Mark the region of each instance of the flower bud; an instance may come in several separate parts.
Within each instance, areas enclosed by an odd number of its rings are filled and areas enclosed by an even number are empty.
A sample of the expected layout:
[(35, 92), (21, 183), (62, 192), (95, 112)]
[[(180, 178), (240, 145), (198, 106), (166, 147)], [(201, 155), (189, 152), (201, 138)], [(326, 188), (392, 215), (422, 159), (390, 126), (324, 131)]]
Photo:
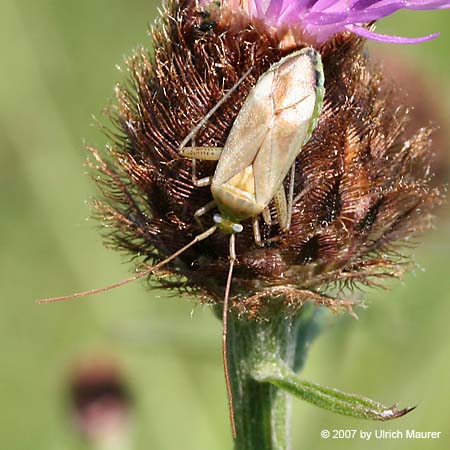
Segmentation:
[[(341, 302), (325, 295), (329, 287), (349, 288), (355, 285), (372, 285), (385, 278), (398, 277), (405, 269), (407, 260), (399, 252), (399, 245), (430, 226), (431, 210), (441, 202), (441, 191), (432, 184), (431, 130), (427, 124), (411, 132), (409, 128), (410, 113), (394, 82), (363, 51), (363, 41), (346, 26), (316, 25), (311, 28), (314, 7), (305, 15), (300, 10), (278, 7), (289, 2), (272, 1), (267, 9), (261, 10), (259, 1), (246, 2), (247, 8), (235, 8), (238, 2), (226, 1), (222, 3), (189, 2), (169, 3), (152, 31), (153, 55), (140, 48), (127, 62), (129, 81), (117, 89), (118, 110), (112, 118), (118, 130), (111, 133), (112, 143), (105, 156), (93, 149), (97, 163), (93, 164), (102, 174), (99, 184), (106, 198), (95, 205), (111, 244), (152, 264), (164, 260), (205, 230), (194, 218), (194, 213), (212, 200), (209, 187), (195, 187), (191, 179), (192, 161), (179, 155), (178, 146), (190, 132), (251, 67), (251, 72), (195, 136), (196, 146), (223, 147), (237, 114), (258, 78), (273, 64), (292, 51), (306, 47), (313, 41), (321, 54), (325, 73), (325, 97), (322, 112), (312, 135), (296, 159), (293, 209), (290, 229), (283, 231), (276, 223), (260, 225), (265, 246), (255, 245), (251, 221), (243, 221), (243, 231), (236, 236), (237, 260), (234, 271), (230, 303), (240, 311), (257, 317), (275, 308), (296, 309), (309, 300), (335, 308)], [(165, 287), (192, 292), (205, 302), (220, 303), (223, 297), (229, 263), (228, 236), (218, 232), (184, 252), (158, 272), (160, 284)], [(197, 161), (198, 177), (213, 176), (216, 162)], [(202, 216), (203, 224), (211, 227), (216, 210)], [(359, 11), (341, 17), (340, 22), (350, 24), (349, 17), (367, 17)]]

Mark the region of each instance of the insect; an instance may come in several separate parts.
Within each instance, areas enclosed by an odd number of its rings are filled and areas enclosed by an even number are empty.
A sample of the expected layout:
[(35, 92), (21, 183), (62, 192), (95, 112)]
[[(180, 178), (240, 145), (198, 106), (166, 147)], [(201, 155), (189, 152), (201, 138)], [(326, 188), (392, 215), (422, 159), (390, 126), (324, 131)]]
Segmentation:
[[(210, 187), (213, 200), (195, 212), (195, 219), (200, 222), (200, 217), (216, 208), (219, 212), (213, 216), (214, 225), (198, 235), (193, 240), (159, 263), (127, 279), (109, 286), (66, 296), (40, 300), (41, 304), (94, 294), (118, 287), (150, 274), (177, 257), (193, 245), (209, 237), (218, 230), (229, 235), (229, 267), (223, 302), (223, 327), (222, 338), (223, 358), (233, 435), (236, 436), (231, 388), (228, 371), (227, 344), (227, 313), (233, 269), (236, 262), (235, 235), (243, 230), (242, 221), (252, 220), (255, 243), (260, 246), (264, 245), (259, 228), (259, 215), (268, 225), (272, 223), (269, 205), (273, 200), (280, 230), (289, 230), (294, 197), (295, 160), (310, 137), (316, 125), (321, 112), (324, 95), (324, 75), (320, 54), (309, 47), (290, 54), (271, 66), (259, 79), (250, 92), (237, 116), (225, 143), (224, 147), (208, 147), (186, 146), (190, 142), (194, 142), (195, 136), (222, 104), (229, 99), (232, 93), (252, 70), (250, 68), (233, 87), (183, 140), (179, 147), (180, 156), (192, 159), (192, 180), (196, 187)], [(218, 161), (213, 177), (196, 179), (196, 159)], [(283, 182), (290, 171), (288, 198), (285, 192)]]
[(198, 26), (198, 29), (203, 32), (207, 32), (213, 30), (217, 23), (216, 21), (211, 19), (211, 15), (208, 11), (203, 11), (199, 13), (199, 15), (202, 20)]

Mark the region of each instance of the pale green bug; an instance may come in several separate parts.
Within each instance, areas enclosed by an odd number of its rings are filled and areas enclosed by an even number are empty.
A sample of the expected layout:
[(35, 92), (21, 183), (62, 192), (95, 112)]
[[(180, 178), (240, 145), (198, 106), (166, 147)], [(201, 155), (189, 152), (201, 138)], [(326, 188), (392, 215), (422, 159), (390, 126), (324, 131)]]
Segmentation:
[[(267, 224), (271, 223), (269, 204), (273, 199), (280, 228), (284, 230), (289, 229), (294, 198), (294, 184), (295, 160), (310, 137), (316, 125), (321, 112), (324, 95), (324, 76), (320, 54), (311, 48), (306, 48), (286, 56), (271, 66), (258, 80), (245, 101), (235, 121), (223, 148), (186, 146), (223, 103), (229, 99), (231, 94), (252, 70), (247, 71), (235, 85), (189, 134), (179, 146), (180, 155), (193, 159), (193, 183), (199, 187), (210, 186), (213, 200), (195, 213), (196, 219), (217, 207), (220, 213), (214, 216), (214, 225), (196, 237), (189, 243), (159, 263), (127, 279), (109, 286), (66, 296), (40, 300), (45, 303), (90, 295), (118, 287), (150, 274), (177, 257), (190, 247), (212, 235), (218, 229), (230, 235), (229, 248), (230, 262), (223, 303), (223, 356), (233, 435), (235, 431), (231, 390), (228, 373), (226, 342), (227, 338), (227, 316), (229, 295), (234, 264), (236, 260), (235, 247), (235, 234), (242, 231), (241, 221), (252, 219), (256, 245), (263, 245), (260, 234), (258, 216), (262, 215)], [(213, 177), (209, 177), (198, 180), (195, 175), (195, 159), (218, 161)], [(288, 201), (285, 194), (283, 182), (290, 170), (291, 174)]]
[[(193, 159), (218, 161), (214, 176), (197, 180), (193, 172), (193, 181), (196, 186), (211, 186), (213, 201), (195, 213), (197, 218), (216, 206), (222, 214), (215, 219), (219, 229), (226, 233), (234, 234), (241, 228), (234, 226), (246, 219), (252, 218), (256, 244), (261, 244), (258, 222), (258, 217), (261, 213), (266, 221), (270, 223), (269, 203), (274, 200), (280, 227), (283, 231), (289, 228), (292, 209), (295, 160), (314, 129), (321, 111), (324, 94), (324, 80), (322, 62), (319, 54), (313, 48), (307, 48), (288, 55), (273, 65), (260, 78), (248, 96), (237, 117), (223, 148), (199, 147), (184, 147), (193, 137), (220, 105), (222, 101), (198, 124), (180, 145), (180, 154)], [(288, 203), (284, 191), (283, 182), (291, 168), (291, 177)]]

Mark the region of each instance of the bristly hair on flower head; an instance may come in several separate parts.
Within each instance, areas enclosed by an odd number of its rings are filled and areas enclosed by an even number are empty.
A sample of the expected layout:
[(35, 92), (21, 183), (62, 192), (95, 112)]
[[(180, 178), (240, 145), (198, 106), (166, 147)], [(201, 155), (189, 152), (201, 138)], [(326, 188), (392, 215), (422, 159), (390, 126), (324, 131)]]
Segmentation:
[[(222, 12), (227, 9), (235, 12), (239, 10), (243, 12), (252, 20), (259, 19), (275, 30), (279, 30), (285, 27), (291, 30), (295, 28), (300, 29), (304, 40), (308, 40), (312, 43), (321, 44), (337, 33), (347, 30), (365, 38), (389, 43), (406, 44), (420, 43), (437, 37), (440, 33), (434, 33), (423, 37), (411, 38), (378, 34), (364, 26), (389, 15), (401, 9), (416, 10), (429, 10), (450, 8), (450, 0), (223, 0), (220, 8)], [(218, 4), (213, 0), (199, 0), (202, 5), (209, 6)]]
[[(322, 56), (325, 79), (325, 95), (322, 112), (312, 135), (296, 159), (293, 209), (290, 230), (284, 231), (276, 224), (262, 224), (261, 235), (269, 243), (261, 248), (255, 245), (251, 223), (246, 223), (236, 242), (237, 262), (234, 269), (230, 306), (245, 314), (262, 316), (279, 307), (295, 311), (307, 300), (333, 307), (347, 303), (326, 295), (330, 287), (351, 288), (355, 285), (373, 285), (380, 279), (397, 277), (405, 271), (408, 260), (399, 255), (398, 244), (430, 226), (431, 210), (441, 203), (442, 192), (432, 181), (432, 129), (423, 123), (410, 128), (411, 115), (399, 90), (363, 51), (364, 37), (374, 37), (373, 30), (362, 25), (404, 7), (419, 9), (448, 7), (450, 3), (442, 1), (387, 2), (363, 0), (345, 4), (344, 0), (294, 1), (193, 0), (179, 1), (169, 0), (158, 23), (151, 30), (153, 53), (140, 49), (127, 62), (130, 81), (116, 88), (118, 107), (111, 113), (116, 130), (109, 132), (111, 143), (104, 154), (91, 148), (95, 160), (90, 165), (102, 175), (95, 177), (104, 196), (95, 206), (109, 244), (144, 259), (147, 270), (138, 273), (132, 280), (152, 273), (163, 287), (194, 293), (205, 302), (221, 305), (229, 263), (228, 237), (219, 232), (199, 244), (192, 239), (205, 231), (194, 218), (195, 213), (211, 201), (211, 189), (196, 187), (192, 180), (192, 162), (179, 154), (179, 145), (245, 74), (245, 80), (197, 132), (196, 145), (207, 147), (223, 147), (239, 111), (252, 88), (269, 67), (291, 52), (313, 45)], [(197, 165), (197, 174), (203, 178), (214, 174), (215, 165), (204, 161)], [(213, 210), (202, 217), (205, 224), (213, 224)], [(77, 297), (105, 290), (111, 287), (73, 295)], [(128, 279), (113, 286), (127, 284)]]
[[(296, 159), (293, 191), (296, 195), (293, 205), (290, 229), (284, 231), (276, 224), (262, 224), (261, 234), (268, 244), (262, 247), (255, 245), (251, 223), (245, 223), (236, 243), (237, 262), (234, 270), (230, 307), (250, 316), (263, 316), (278, 308), (297, 310), (307, 300), (335, 308), (352, 304), (326, 295), (330, 287), (351, 288), (355, 285), (373, 285), (380, 279), (398, 277), (408, 268), (407, 260), (398, 252), (397, 244), (430, 227), (431, 210), (441, 203), (442, 191), (432, 183), (431, 129), (420, 125), (411, 132), (410, 115), (398, 90), (363, 51), (364, 37), (375, 37), (388, 42), (400, 42), (403, 38), (384, 38), (361, 25), (389, 14), (402, 7), (417, 9), (448, 7), (450, 3), (441, 1), (387, 2), (319, 0), (315, 2), (255, 1), (168, 0), (158, 24), (151, 29), (153, 53), (141, 48), (127, 61), (130, 82), (117, 88), (118, 108), (111, 114), (116, 130), (109, 133), (112, 143), (105, 156), (93, 148), (92, 167), (102, 175), (96, 178), (105, 198), (95, 204), (109, 243), (143, 259), (149, 268), (131, 278), (107, 287), (73, 295), (77, 297), (103, 291), (149, 274), (156, 276), (163, 287), (194, 293), (205, 302), (221, 305), (229, 263), (228, 237), (218, 232), (201, 242), (195, 240), (204, 230), (193, 215), (211, 201), (211, 191), (194, 185), (192, 178), (192, 162), (179, 154), (179, 145), (244, 75), (245, 80), (197, 131), (196, 146), (223, 148), (238, 113), (251, 89), (272, 64), (293, 51), (314, 45), (322, 56), (325, 79), (325, 98), (316, 129)], [(198, 176), (212, 176), (215, 166), (206, 161), (197, 166)], [(213, 224), (213, 210), (203, 215), (204, 223)], [(43, 300), (54, 302), (68, 297)]]

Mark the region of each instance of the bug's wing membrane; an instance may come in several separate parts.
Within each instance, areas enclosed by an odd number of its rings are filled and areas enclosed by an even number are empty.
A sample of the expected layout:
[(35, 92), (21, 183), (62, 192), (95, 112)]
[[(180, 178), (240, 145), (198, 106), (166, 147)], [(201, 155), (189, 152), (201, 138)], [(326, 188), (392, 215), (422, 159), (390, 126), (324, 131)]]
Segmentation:
[(274, 107), (273, 122), (261, 147), (254, 162), (254, 172), (260, 175), (255, 178), (255, 185), (256, 201), (261, 207), (265, 207), (271, 201), (305, 143), (311, 118), (314, 112), (316, 101), (316, 77), (314, 64), (308, 53), (289, 57), (282, 61), (275, 73), (272, 90), (272, 100)]
[(272, 100), (272, 85), (274, 76), (273, 72), (268, 71), (260, 78), (255, 86), (251, 91), (240, 111), (235, 121), (215, 171), (213, 183), (219, 185), (225, 183), (252, 164), (266, 138), (273, 115)]

